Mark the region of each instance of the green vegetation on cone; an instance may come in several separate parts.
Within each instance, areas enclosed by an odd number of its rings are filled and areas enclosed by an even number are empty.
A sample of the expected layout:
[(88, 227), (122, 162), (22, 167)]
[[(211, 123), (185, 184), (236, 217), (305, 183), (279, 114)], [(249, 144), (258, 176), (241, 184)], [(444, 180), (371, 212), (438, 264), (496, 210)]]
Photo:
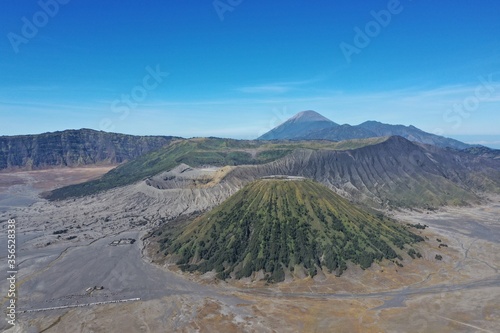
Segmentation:
[(340, 275), (347, 267), (348, 260), (366, 270), (373, 262), (385, 259), (402, 259), (400, 253), (407, 253), (411, 248), (410, 244), (423, 241), (421, 237), (409, 232), (407, 228), (381, 216), (375, 216), (353, 205), (323, 185), (310, 180), (259, 180), (249, 184), (212, 211), (196, 219), (187, 226), (164, 232), (160, 241), (163, 251), (168, 255), (173, 255), (181, 269), (203, 273), (215, 270), (221, 279), (250, 277), (253, 273), (263, 270), (268, 282), (279, 282), (285, 280), (285, 270), (293, 271), (297, 266), (311, 276), (317, 275), (317, 269), (325, 269)]

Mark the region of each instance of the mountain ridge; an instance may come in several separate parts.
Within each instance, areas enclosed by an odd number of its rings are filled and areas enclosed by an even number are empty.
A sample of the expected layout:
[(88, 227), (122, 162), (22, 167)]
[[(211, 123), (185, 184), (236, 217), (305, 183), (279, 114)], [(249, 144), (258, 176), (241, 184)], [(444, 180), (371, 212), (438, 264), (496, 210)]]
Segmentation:
[(462, 152), (412, 142), (402, 137), (393, 136), (374, 144), (348, 150), (296, 150), (291, 154), (268, 164), (255, 166), (246, 166), (234, 169), (227, 177), (247, 181), (268, 175), (281, 174), (311, 178), (335, 190), (350, 200), (366, 203), (370, 206), (377, 207), (436, 207), (444, 205), (461, 205), (475, 203), (481, 201), (477, 193), (486, 192), (500, 193), (500, 163), (496, 160), (482, 158)]
[[(392, 136), (396, 135), (401, 136), (411, 141), (435, 145), (444, 148), (451, 148), (461, 150), (472, 147), (472, 146), (451, 138), (447, 138), (423, 131), (412, 125), (407, 126), (403, 125), (391, 125), (372, 120), (366, 121), (358, 125), (351, 125), (347, 124), (339, 125), (330, 120), (332, 124), (327, 122), (329, 119), (314, 111), (304, 111), (299, 113), (277, 127), (257, 138), (257, 140), (325, 140), (340, 141), (352, 139), (360, 139), (383, 136)], [(296, 121), (305, 112), (314, 112), (315, 116), (308, 121), (302, 121), (300, 127), (300, 131), (293, 127), (293, 123), (297, 128)], [(313, 119), (320, 119), (317, 122)]]
[[(350, 200), (378, 208), (405, 207), (438, 207), (444, 205), (465, 205), (480, 202), (482, 192), (500, 193), (500, 161), (453, 150), (415, 143), (401, 137), (362, 139), (338, 142), (324, 141), (297, 141), (285, 142), (241, 141), (218, 139), (202, 139), (179, 141), (144, 155), (113, 170), (98, 180), (56, 189), (46, 196), (51, 200), (60, 200), (89, 195), (135, 183), (142, 182), (153, 191), (161, 195), (162, 189), (189, 189), (198, 184), (211, 188), (219, 186), (238, 189), (259, 178), (275, 175), (299, 176), (309, 178), (319, 182)], [(222, 173), (198, 179), (164, 173), (181, 165), (202, 169), (208, 166), (225, 169)]]
[(89, 129), (81, 129), (77, 130), (69, 130), (30, 135), (0, 136), (0, 170), (32, 170), (57, 167), (71, 167), (89, 165), (105, 165), (118, 164), (135, 158), (170, 143), (177, 137), (169, 136), (138, 136), (106, 132)]

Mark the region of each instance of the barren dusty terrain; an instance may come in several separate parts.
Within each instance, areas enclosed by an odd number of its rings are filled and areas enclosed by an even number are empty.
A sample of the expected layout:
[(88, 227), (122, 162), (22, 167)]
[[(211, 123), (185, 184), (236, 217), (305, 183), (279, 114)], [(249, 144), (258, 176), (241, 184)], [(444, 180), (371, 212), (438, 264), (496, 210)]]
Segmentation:
[[(314, 279), (291, 281), (272, 286), (244, 281), (226, 283), (213, 281), (209, 276), (183, 275), (165, 266), (152, 263), (141, 239), (152, 228), (180, 215), (211, 208), (236, 191), (236, 187), (222, 183), (215, 183), (211, 186), (194, 186), (184, 189), (171, 186), (166, 189), (159, 189), (142, 182), (127, 187), (85, 198), (53, 203), (40, 200), (27, 207), (30, 202), (7, 202), (5, 212), (0, 212), (0, 228), (5, 231), (7, 218), (16, 218), (18, 257), (18, 323), (7, 332), (342, 332), (497, 332), (500, 325), (500, 197), (490, 197), (490, 201), (473, 207), (448, 207), (435, 211), (413, 211), (387, 212), (403, 223), (421, 223), (430, 226), (421, 233), (428, 240), (419, 247), (424, 259), (416, 260), (406, 259), (402, 268), (388, 262), (379, 263), (364, 271), (351, 266), (340, 278), (321, 274)], [(2, 194), (10, 198), (18, 186), (36, 186), (45, 190), (56, 184), (41, 186), (43, 179), (54, 177), (42, 172), (30, 172), (24, 182), (14, 181), (0, 174), (3, 185)], [(0, 270), (6, 272), (6, 250), (0, 250)], [(113, 246), (112, 242), (121, 239), (135, 239), (136, 243)], [(6, 249), (6, 237), (3, 231), (0, 237), (0, 248)], [(7, 282), (2, 279), (0, 286), (2, 295), (6, 294)], [(88, 176), (77, 176), (73, 168), (71, 179), (82, 179)], [(85, 291), (94, 286), (103, 286), (103, 290)], [(10, 326), (2, 319), (0, 329), (6, 329)], [(131, 300), (123, 303), (105, 303), (120, 300)], [(435, 259), (436, 253), (444, 258), (440, 261)], [(98, 302), (103, 304), (73, 307)], [(64, 308), (43, 311), (54, 306)], [(61, 234), (53, 234), (61, 230), (68, 230)], [(221, 170), (206, 170), (215, 173)]]
[(72, 168), (60, 168), (32, 171), (4, 171), (0, 172), (0, 211), (5, 210), (9, 207), (24, 206), (39, 201), (38, 194), (62, 186), (80, 183), (97, 178), (116, 167), (115, 164), (110, 166), (95, 166)]

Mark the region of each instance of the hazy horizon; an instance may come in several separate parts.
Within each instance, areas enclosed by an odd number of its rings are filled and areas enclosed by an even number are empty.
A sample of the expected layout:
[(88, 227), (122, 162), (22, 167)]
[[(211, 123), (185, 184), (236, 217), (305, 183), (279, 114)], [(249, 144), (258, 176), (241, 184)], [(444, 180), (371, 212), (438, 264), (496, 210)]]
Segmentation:
[[(467, 135), (448, 137), (468, 144), (475, 145), (481, 145), (495, 149), (500, 149), (500, 141), (495, 141), (497, 137), (496, 136), (474, 135), (469, 136)], [(258, 138), (256, 137), (232, 137), (228, 136), (206, 135), (195, 135), (191, 136), (173, 135), (166, 133), (127, 133), (114, 131), (110, 131), (115, 133), (131, 135), (150, 136), (176, 136), (188, 139), (190, 138), (203, 137), (215, 137), (232, 139), (241, 140), (253, 140)], [(35, 135), (54, 132), (58, 132), (68, 130), (80, 130), (86, 128), (67, 128), (53, 131), (34, 133), (27, 133), (13, 134), (13, 136), (18, 135)], [(285, 122), (281, 122), (276, 124), (279, 126)], [(0, 133), (0, 137), (5, 134)], [(360, 125), (358, 124), (348, 124), (351, 125)], [(400, 124), (390, 124), (393, 125), (402, 125)], [(92, 130), (101, 130), (99, 129), (91, 129)], [(370, 119), (369, 121), (374, 119)]]
[(91, 0), (84, 3), (64, 0), (23, 3), (7, 0), (0, 15), (2, 37), (0, 44), (3, 56), (0, 62), (0, 135), (14, 135), (84, 128), (139, 135), (212, 136), (253, 139), (275, 127), (300, 111), (311, 109), (338, 123), (355, 125), (371, 119), (390, 124), (413, 125), (427, 132), (500, 149), (500, 78), (499, 3), (492, 1), (447, 4), (428, 1), (391, 0), (387, 1), (314, 4), (306, 3), (256, 3), (243, 1), (223, 6), (217, 1), (194, 5), (180, 1), (166, 3), (159, 1), (142, 2), (128, 1), (118, 5)]

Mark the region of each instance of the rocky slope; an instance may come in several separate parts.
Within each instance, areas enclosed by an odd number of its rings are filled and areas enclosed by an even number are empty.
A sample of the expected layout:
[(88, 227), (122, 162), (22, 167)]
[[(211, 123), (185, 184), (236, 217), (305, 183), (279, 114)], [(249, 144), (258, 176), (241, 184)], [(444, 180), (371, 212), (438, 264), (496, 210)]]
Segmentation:
[[(99, 192), (141, 181), (148, 187), (154, 188), (155, 192), (168, 194), (169, 190), (213, 189), (220, 186), (238, 190), (250, 182), (263, 177), (274, 175), (300, 176), (316, 180), (349, 199), (377, 207), (434, 207), (450, 204), (460, 205), (478, 202), (482, 192), (500, 192), (500, 161), (451, 150), (413, 143), (401, 137), (390, 137), (333, 143), (329, 142), (295, 142), (270, 144), (218, 139), (200, 139), (177, 142), (116, 168), (99, 180), (54, 190), (49, 198), (61, 200), (77, 196), (93, 195)], [(217, 196), (225, 199), (227, 192)], [(207, 206), (199, 206), (202, 211)]]
[(464, 152), (481, 157), (494, 159), (499, 160), (500, 160), (500, 150), (496, 149), (492, 149), (487, 147), (481, 146), (478, 146), (469, 148), (463, 150)]
[(242, 166), (235, 169), (227, 176), (228, 181), (243, 184), (254, 179), (269, 175), (280, 174), (306, 177), (318, 181), (350, 199), (381, 207), (432, 207), (449, 204), (461, 204), (477, 202), (479, 192), (500, 192), (500, 163), (494, 160), (481, 158), (468, 154), (427, 145), (416, 144), (401, 137), (391, 137), (383, 142), (355, 149), (342, 151), (325, 149), (317, 150), (301, 149), (279, 160), (261, 166)]
[(169, 143), (174, 138), (167, 136), (136, 136), (104, 132), (87, 129), (69, 130), (60, 132), (46, 133), (37, 135), (5, 136), (0, 136), (0, 169), (15, 169), (30, 170), (64, 166), (71, 166), (117, 164), (135, 158)]
[(86, 183), (69, 186), (54, 190), (47, 197), (54, 200), (59, 200), (71, 197), (90, 195), (121, 186), (125, 186), (144, 179), (152, 177), (158, 174), (172, 169), (181, 164), (197, 167), (204, 166), (220, 166), (265, 163), (279, 158), (291, 152), (291, 150), (282, 148), (270, 149), (261, 148), (262, 142), (245, 141), (228, 139), (206, 138), (195, 138), (188, 140), (178, 140), (159, 149), (139, 157), (112, 170), (99, 179)]

